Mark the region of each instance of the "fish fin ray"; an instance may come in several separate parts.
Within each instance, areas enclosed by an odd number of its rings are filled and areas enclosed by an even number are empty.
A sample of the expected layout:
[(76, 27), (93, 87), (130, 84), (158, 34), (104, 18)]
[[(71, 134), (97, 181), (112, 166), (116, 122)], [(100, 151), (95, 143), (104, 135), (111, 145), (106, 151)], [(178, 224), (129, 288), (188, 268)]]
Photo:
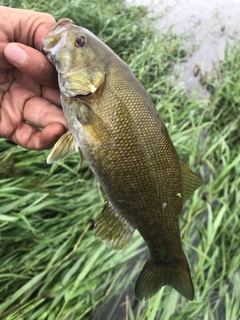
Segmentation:
[(188, 166), (181, 161), (180, 160), (180, 164), (183, 182), (183, 202), (185, 202), (192, 194), (195, 190), (201, 186), (203, 182), (201, 178), (188, 168)]
[(77, 117), (78, 120), (92, 138), (100, 142), (101, 145), (106, 148), (111, 149), (115, 147), (115, 140), (112, 132), (107, 124), (93, 111), (89, 105), (85, 103), (82, 103), (79, 105)]
[[(64, 135), (60, 137), (60, 138), (55, 144), (52, 150), (48, 156), (47, 159), (47, 163), (50, 164), (61, 160), (65, 158), (78, 151), (80, 149), (79, 148), (75, 140), (70, 131), (67, 131)], [(80, 150), (80, 163), (82, 163), (82, 155)]]
[(144, 299), (148, 299), (157, 293), (163, 286), (168, 285), (172, 286), (173, 288), (186, 298), (193, 301), (194, 295), (194, 289), (192, 281), (188, 264), (186, 260), (180, 262), (168, 264), (155, 264), (150, 258), (145, 264), (141, 273), (137, 281), (135, 289), (135, 295), (137, 300), (141, 301)]
[(77, 172), (78, 172), (83, 162), (83, 157), (84, 159), (82, 152), (80, 148), (78, 147), (79, 154), (80, 158), (79, 163), (77, 170)]
[(95, 237), (104, 242), (108, 247), (116, 250), (120, 250), (126, 247), (130, 242), (132, 238), (135, 228), (130, 225), (112, 206), (109, 202), (107, 202), (102, 212), (95, 225), (94, 229)]

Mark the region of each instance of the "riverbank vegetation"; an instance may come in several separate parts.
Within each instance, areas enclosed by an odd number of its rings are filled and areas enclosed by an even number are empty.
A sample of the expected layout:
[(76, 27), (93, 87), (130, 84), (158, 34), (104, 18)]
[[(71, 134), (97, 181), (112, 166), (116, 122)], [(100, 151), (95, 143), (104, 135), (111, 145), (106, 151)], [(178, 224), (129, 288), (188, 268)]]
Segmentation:
[(183, 298), (171, 287), (165, 287), (149, 301), (141, 303), (133, 308), (135, 282), (147, 256), (146, 246), (137, 232), (129, 248), (121, 251), (112, 251), (93, 237), (93, 224), (101, 211), (104, 199), (99, 185), (86, 163), (77, 171), (79, 159), (77, 154), (53, 165), (46, 165), (46, 159), (49, 151), (36, 151), (26, 150), (4, 139), (0, 140), (0, 318), (10, 320), (21, 319), (40, 320), (74, 320), (78, 319), (111, 320), (205, 319), (209, 320), (222, 319), (238, 320), (240, 316), (240, 269), (239, 265), (240, 255), (240, 115), (240, 44), (227, 49), (225, 59), (220, 64), (215, 78), (207, 76), (202, 85), (211, 93), (203, 99), (193, 94), (189, 95), (181, 84), (174, 87), (174, 65), (183, 61), (191, 53), (184, 50), (184, 38), (167, 31), (164, 35), (154, 29), (154, 21), (148, 18), (146, 8), (126, 6), (123, 1), (80, 1), (26, 1), (3, 0), (1, 4), (51, 13), (56, 19), (67, 17), (91, 30), (105, 42), (128, 63), (142, 84), (148, 91), (167, 126), (171, 137), (181, 158), (194, 171), (203, 177), (204, 183), (187, 202), (180, 218), (183, 247), (188, 258), (195, 289), (195, 298), (192, 303)]

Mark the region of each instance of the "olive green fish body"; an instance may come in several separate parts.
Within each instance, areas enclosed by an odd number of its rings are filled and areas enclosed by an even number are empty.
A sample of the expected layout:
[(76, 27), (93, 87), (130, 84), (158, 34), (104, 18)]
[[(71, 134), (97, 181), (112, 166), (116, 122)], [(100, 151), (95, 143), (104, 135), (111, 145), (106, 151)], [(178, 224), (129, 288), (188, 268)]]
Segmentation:
[[(101, 184), (107, 198), (105, 206), (95, 227), (95, 234), (111, 248), (120, 249), (126, 246), (130, 241), (133, 233), (136, 228), (144, 239), (149, 249), (150, 255), (136, 284), (136, 297), (140, 300), (151, 297), (164, 285), (168, 284), (172, 286), (183, 295), (189, 299), (193, 300), (193, 287), (188, 264), (181, 243), (178, 217), (182, 210), (183, 202), (201, 183), (200, 179), (185, 166), (180, 160), (168, 134), (165, 124), (157, 112), (144, 88), (140, 84), (127, 65), (108, 47), (86, 29), (73, 25), (68, 19), (61, 19), (43, 40), (45, 54), (58, 70), (62, 104), (63, 110), (71, 133), (75, 142)], [(59, 36), (59, 28), (63, 34)]]

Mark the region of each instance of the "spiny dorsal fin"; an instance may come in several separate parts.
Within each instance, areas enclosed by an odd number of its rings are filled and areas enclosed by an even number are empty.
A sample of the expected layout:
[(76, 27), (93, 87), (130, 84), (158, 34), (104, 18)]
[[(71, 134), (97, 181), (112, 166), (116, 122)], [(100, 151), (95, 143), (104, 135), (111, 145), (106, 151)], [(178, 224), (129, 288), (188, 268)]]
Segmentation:
[(107, 202), (99, 218), (96, 223), (94, 230), (96, 238), (104, 242), (108, 247), (113, 249), (118, 250), (125, 248), (130, 242), (132, 238), (133, 234), (135, 230), (119, 213), (115, 210), (109, 202)]
[(201, 186), (203, 182), (202, 179), (189, 169), (186, 164), (185, 164), (181, 161), (180, 160), (180, 164), (183, 182), (183, 201), (187, 200), (192, 194), (195, 190)]
[(74, 138), (70, 132), (71, 131), (67, 131), (55, 144), (51, 152), (48, 156), (47, 159), (47, 163), (50, 164), (54, 162), (56, 162), (65, 158), (78, 151), (79, 149), (80, 155), (80, 165), (82, 162), (82, 155), (80, 150)]

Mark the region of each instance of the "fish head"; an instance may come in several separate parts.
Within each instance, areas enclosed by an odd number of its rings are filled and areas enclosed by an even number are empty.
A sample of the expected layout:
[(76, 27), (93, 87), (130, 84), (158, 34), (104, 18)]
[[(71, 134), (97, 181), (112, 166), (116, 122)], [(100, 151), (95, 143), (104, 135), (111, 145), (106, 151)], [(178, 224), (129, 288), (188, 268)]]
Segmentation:
[(105, 80), (106, 72), (107, 56), (101, 56), (102, 49), (100, 48), (103, 44), (97, 37), (88, 30), (82, 27), (76, 25), (69, 19), (65, 18), (59, 20), (49, 31), (42, 41), (42, 48), (41, 50), (49, 61), (54, 65), (58, 73), (58, 78), (61, 94), (68, 98), (72, 98), (93, 93), (98, 89)]

